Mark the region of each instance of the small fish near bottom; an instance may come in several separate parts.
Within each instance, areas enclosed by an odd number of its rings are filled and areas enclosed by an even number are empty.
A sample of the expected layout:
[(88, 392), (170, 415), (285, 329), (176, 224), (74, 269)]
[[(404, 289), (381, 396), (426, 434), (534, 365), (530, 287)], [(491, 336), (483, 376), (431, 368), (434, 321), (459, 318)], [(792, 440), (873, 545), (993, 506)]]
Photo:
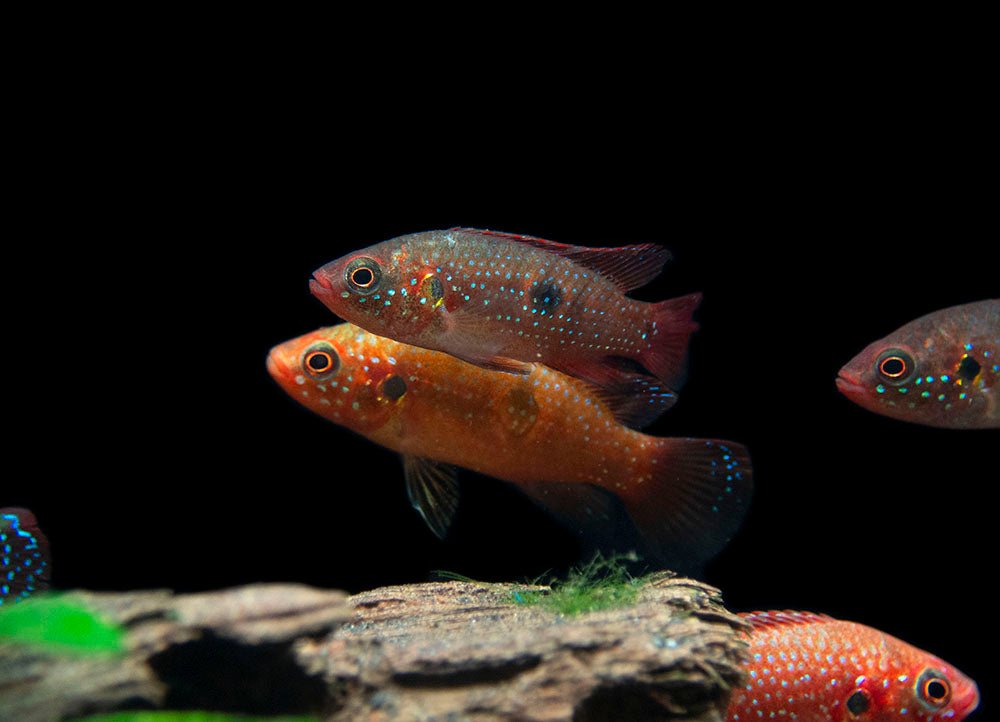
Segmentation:
[(874, 628), (809, 612), (774, 611), (740, 614), (750, 626), (746, 685), (732, 691), (726, 719), (731, 722), (765, 719), (787, 719), (802, 722), (866, 721), (899, 722), (906, 720), (962, 720), (979, 706), (979, 695), (976, 683), (946, 661)]
[(725, 546), (745, 518), (753, 490), (749, 453), (741, 445), (725, 440), (652, 437), (629, 427), (647, 423), (671, 403), (674, 395), (642, 378), (621, 393), (595, 387), (537, 363), (523, 376), (475, 366), (443, 352), (405, 345), (344, 323), (298, 337), (272, 348), (267, 360), (269, 373), (292, 398), (325, 418), (403, 455), (405, 481), (410, 500), (435, 534), (443, 537), (455, 512), (459, 496), (456, 467), (465, 468), (512, 483), (601, 550), (615, 552), (624, 525), (633, 529), (642, 545), (638, 554), (678, 572), (693, 574)]

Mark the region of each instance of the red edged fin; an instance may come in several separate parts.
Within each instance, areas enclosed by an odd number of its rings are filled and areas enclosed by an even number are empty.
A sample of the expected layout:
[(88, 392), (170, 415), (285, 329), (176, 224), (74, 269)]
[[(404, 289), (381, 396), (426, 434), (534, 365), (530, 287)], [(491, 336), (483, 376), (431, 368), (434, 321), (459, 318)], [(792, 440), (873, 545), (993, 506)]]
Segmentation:
[(729, 441), (710, 439), (671, 438), (657, 440), (659, 447), (655, 452), (652, 476), (640, 481), (631, 480), (616, 489), (640, 535), (646, 542), (650, 552), (672, 570), (683, 573), (695, 573), (724, 547), (739, 528), (748, 511), (753, 489), (751, 464), (748, 452), (743, 446)]
[(654, 342), (651, 347), (640, 354), (637, 361), (671, 388), (676, 390), (682, 386), (686, 377), (688, 351), (691, 335), (700, 327), (692, 317), (702, 298), (701, 293), (694, 293), (654, 304)]
[(483, 230), (464, 228), (455, 228), (449, 230), (498, 238), (512, 242), (525, 244), (569, 259), (599, 274), (615, 284), (622, 293), (644, 286), (660, 274), (664, 265), (671, 257), (670, 251), (662, 246), (650, 243), (619, 247), (591, 247), (563, 244), (534, 237)]
[(742, 613), (738, 615), (754, 629), (772, 628), (791, 625), (802, 625), (816, 623), (823, 623), (835, 621), (832, 617), (819, 613), (786, 610), (782, 611), (757, 611), (746, 613)]

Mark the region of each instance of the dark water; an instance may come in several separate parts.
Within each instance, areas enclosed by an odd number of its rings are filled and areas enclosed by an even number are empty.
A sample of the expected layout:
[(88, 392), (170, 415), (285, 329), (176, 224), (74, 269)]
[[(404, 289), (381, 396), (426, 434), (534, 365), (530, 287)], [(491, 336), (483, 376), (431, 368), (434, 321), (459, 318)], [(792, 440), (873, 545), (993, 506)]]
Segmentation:
[[(659, 241), (675, 253), (663, 276), (635, 295), (648, 301), (703, 291), (688, 381), (675, 408), (646, 430), (651, 434), (727, 438), (747, 445), (753, 457), (756, 493), (745, 527), (705, 573), (733, 610), (788, 608), (819, 611), (883, 629), (955, 663), (990, 693), (997, 626), (992, 614), (996, 507), (990, 500), (997, 477), (997, 432), (931, 429), (882, 418), (851, 405), (833, 387), (837, 369), (868, 343), (923, 313), (1000, 293), (992, 204), (968, 163), (948, 155), (911, 157), (902, 141), (873, 159), (875, 145), (819, 144), (802, 157), (790, 145), (779, 154), (737, 140), (706, 158), (690, 150), (676, 170), (664, 155), (650, 179), (621, 188), (613, 162), (583, 182), (594, 169), (581, 159), (502, 175), (471, 173), (474, 163), (342, 165), (328, 148), (313, 161), (305, 145), (260, 153), (247, 141), (146, 148), (137, 159), (114, 156), (115, 172), (92, 185), (83, 173), (51, 191), (55, 205), (41, 204), (24, 275), (45, 285), (19, 298), (32, 312), (17, 314), (7, 352), (20, 405), (8, 453), (28, 456), (31, 472), (5, 474), (0, 502), (33, 508), (52, 543), (56, 585), (106, 590), (154, 587), (199, 590), (258, 581), (292, 581), (353, 590), (426, 579), (437, 568), (491, 581), (532, 578), (573, 562), (574, 540), (508, 485), (464, 472), (460, 511), (447, 542), (437, 541), (408, 504), (396, 456), (310, 414), (285, 396), (265, 372), (264, 358), (271, 345), (337, 320), (307, 290), (310, 271), (344, 252), (405, 233), (466, 224), (592, 246)], [(52, 250), (44, 240), (70, 239)]]

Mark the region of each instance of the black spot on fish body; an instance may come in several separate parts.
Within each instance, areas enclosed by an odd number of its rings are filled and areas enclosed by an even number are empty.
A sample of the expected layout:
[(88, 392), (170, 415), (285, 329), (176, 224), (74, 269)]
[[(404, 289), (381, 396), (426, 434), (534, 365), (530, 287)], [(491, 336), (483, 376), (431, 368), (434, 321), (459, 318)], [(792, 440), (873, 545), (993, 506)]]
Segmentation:
[(546, 282), (533, 291), (532, 300), (535, 307), (542, 314), (551, 313), (562, 301), (562, 296), (560, 288), (556, 285), (550, 282)]
[(435, 305), (443, 299), (444, 295), (444, 289), (443, 285), (438, 277), (433, 275), (427, 275), (421, 283), (421, 292), (431, 305)]
[(973, 358), (969, 356), (964, 356), (957, 368), (956, 372), (964, 381), (970, 381), (976, 378), (981, 370), (981, 365)]
[(846, 706), (851, 715), (855, 716), (859, 716), (868, 710), (870, 702), (868, 695), (865, 691), (859, 689), (850, 696), (847, 701)]
[(407, 392), (407, 386), (405, 380), (399, 376), (394, 375), (385, 379), (382, 384), (382, 395), (392, 401), (397, 401)]

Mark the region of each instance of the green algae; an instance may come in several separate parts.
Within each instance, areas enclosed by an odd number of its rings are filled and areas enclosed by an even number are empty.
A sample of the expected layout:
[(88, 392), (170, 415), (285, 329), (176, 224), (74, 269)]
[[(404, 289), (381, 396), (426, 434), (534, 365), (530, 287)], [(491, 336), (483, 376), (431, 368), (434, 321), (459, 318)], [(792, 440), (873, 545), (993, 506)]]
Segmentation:
[(120, 628), (108, 622), (93, 610), (81, 603), (58, 594), (47, 593), (30, 598), (0, 610), (0, 644), (7, 643), (29, 644), (59, 653), (112, 653), (124, 650), (124, 634)]

